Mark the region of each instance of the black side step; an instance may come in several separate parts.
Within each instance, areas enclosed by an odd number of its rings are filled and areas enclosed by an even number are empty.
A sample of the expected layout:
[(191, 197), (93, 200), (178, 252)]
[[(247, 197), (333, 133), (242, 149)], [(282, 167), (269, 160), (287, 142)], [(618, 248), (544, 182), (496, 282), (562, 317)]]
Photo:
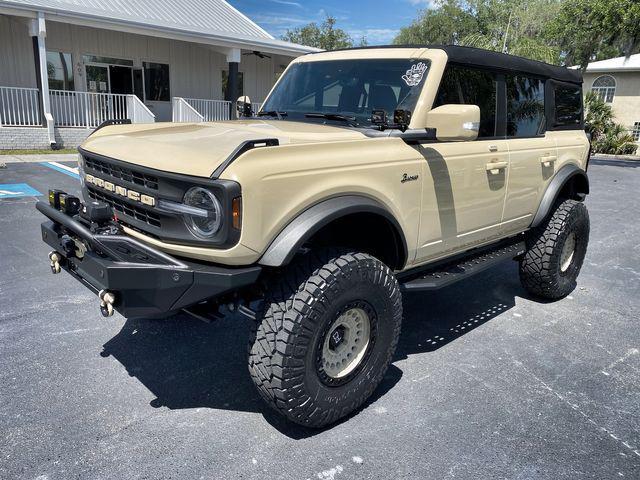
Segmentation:
[(476, 274), (506, 260), (511, 260), (526, 252), (525, 242), (520, 238), (507, 244), (503, 243), (498, 245), (461, 258), (457, 260), (428, 267), (418, 274), (405, 281), (400, 279), (402, 291), (417, 291), (436, 290), (452, 284)]

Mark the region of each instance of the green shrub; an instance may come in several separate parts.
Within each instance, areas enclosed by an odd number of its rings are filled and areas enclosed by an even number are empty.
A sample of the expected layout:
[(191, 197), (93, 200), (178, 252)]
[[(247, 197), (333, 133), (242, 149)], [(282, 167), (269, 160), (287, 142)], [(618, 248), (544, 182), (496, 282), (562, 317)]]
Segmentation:
[(607, 105), (598, 95), (593, 92), (589, 92), (586, 96), (585, 101), (585, 107), (586, 111), (585, 120), (585, 128), (587, 132), (591, 134), (591, 138), (592, 152), (599, 153), (619, 155), (634, 155), (638, 147), (633, 138), (626, 128), (621, 125), (614, 122), (614, 116), (610, 105)]

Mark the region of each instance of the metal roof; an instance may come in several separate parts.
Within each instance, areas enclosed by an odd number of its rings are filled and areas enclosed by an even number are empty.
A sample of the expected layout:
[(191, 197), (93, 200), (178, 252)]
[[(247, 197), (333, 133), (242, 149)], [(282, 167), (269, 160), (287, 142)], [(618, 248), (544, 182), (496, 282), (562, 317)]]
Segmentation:
[(43, 12), (52, 16), (58, 21), (64, 21), (64, 17), (80, 18), (97, 22), (104, 21), (111, 25), (118, 24), (174, 33), (182, 33), (196, 38), (213, 40), (218, 39), (242, 44), (241, 48), (254, 49), (258, 50), (262, 47), (271, 47), (276, 50), (298, 54), (318, 51), (316, 49), (287, 42), (276, 39), (239, 11), (223, 0), (0, 0), (0, 7), (4, 7)]
[(618, 57), (589, 63), (586, 70), (588, 72), (600, 72), (623, 71), (640, 71), (640, 54), (635, 54), (628, 57)]

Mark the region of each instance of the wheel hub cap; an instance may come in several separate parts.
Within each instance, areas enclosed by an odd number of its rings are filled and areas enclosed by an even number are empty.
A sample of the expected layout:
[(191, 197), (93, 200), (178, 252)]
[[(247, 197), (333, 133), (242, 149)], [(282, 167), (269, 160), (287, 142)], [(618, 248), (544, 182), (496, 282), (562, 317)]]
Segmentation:
[(369, 315), (362, 308), (351, 308), (339, 316), (330, 328), (324, 341), (321, 360), (324, 371), (331, 378), (336, 379), (344, 377), (353, 371), (361, 362), (365, 354), (370, 340), (371, 326)]
[(561, 256), (560, 260), (561, 272), (567, 271), (571, 264), (574, 256), (576, 244), (576, 238), (575, 233), (571, 232), (566, 239), (562, 249)]

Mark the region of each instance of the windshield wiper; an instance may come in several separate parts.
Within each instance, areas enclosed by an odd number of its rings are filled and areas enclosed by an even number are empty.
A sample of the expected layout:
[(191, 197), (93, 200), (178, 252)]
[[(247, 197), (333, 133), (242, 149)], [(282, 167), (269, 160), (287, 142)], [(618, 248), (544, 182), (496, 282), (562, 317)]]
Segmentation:
[(311, 118), (324, 118), (330, 120), (344, 121), (350, 124), (350, 126), (359, 126), (355, 116), (350, 116), (334, 113), (329, 113), (313, 112), (311, 113), (306, 113), (304, 117)]
[(282, 120), (282, 116), (283, 117), (289, 116), (287, 112), (282, 112), (275, 110), (271, 110), (267, 111), (259, 111), (257, 115), (258, 117), (265, 116), (277, 117), (278, 120)]

